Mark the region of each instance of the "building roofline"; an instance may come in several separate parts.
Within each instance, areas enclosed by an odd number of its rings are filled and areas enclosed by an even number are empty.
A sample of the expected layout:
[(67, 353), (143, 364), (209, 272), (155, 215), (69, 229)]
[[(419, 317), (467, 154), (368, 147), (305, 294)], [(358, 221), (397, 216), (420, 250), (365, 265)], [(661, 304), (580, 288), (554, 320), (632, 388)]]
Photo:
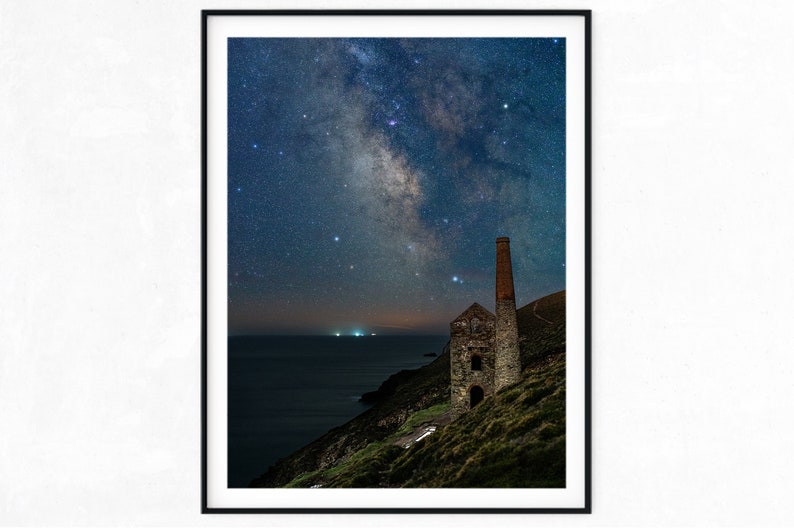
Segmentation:
[(453, 318), (452, 323), (461, 319), (466, 315), (471, 312), (475, 310), (480, 311), (485, 313), (489, 318), (494, 319), (496, 318), (495, 314), (485, 308), (481, 305), (479, 303), (475, 302), (466, 309), (461, 313), (454, 319)]

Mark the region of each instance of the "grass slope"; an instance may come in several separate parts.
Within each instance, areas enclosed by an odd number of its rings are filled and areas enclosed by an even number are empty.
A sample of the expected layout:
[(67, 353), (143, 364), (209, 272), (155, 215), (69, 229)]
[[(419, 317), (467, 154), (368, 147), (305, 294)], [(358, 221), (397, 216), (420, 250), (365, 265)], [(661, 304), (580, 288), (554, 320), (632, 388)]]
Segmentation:
[[(509, 487), (548, 488), (565, 486), (565, 354), (555, 354), (534, 370), (528, 371), (520, 382), (483, 402), (468, 413), (406, 450), (387, 441), (372, 444), (338, 467), (302, 476), (288, 486), (359, 487), (444, 487), (451, 488), (474, 487)], [(446, 406), (442, 405), (435, 411), (440, 413)], [(418, 424), (420, 420), (411, 418)]]

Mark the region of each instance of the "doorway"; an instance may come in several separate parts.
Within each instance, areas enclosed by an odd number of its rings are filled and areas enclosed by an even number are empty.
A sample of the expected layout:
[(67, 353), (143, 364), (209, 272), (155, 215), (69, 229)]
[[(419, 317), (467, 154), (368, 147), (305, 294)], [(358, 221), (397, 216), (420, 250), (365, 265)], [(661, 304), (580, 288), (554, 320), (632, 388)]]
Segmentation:
[(484, 396), (484, 391), (482, 387), (478, 386), (473, 386), (470, 391), (470, 409), (472, 409), (483, 400)]

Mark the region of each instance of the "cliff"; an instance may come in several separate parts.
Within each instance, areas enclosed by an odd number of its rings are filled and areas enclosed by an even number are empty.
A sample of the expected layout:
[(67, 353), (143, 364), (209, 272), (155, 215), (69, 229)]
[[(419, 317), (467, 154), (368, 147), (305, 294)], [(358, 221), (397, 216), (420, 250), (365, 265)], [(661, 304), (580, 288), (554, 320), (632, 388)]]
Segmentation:
[(372, 408), (280, 461), (249, 485), (257, 487), (565, 487), (565, 295), (564, 291), (540, 299), (518, 310), (519, 341), (523, 371), (519, 381), (486, 400), (454, 422), (449, 421), (449, 348), (433, 362), (419, 369), (395, 374), (367, 397), (378, 401)]

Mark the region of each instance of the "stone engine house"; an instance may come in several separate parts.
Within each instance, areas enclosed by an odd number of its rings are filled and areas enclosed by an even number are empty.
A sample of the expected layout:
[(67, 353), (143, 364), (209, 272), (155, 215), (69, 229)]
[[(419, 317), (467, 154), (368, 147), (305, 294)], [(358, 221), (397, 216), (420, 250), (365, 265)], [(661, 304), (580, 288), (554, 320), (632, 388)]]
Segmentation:
[(451, 403), (452, 417), (456, 418), (499, 390), (519, 380), (521, 369), (518, 339), (515, 299), (509, 241), (505, 236), (496, 240), (496, 316), (477, 303), (472, 305), (450, 323), (450, 357)]
[(457, 417), (477, 404), (485, 397), (494, 393), (495, 352), (495, 331), (496, 317), (476, 302), (450, 324), (451, 407), (453, 417)]

